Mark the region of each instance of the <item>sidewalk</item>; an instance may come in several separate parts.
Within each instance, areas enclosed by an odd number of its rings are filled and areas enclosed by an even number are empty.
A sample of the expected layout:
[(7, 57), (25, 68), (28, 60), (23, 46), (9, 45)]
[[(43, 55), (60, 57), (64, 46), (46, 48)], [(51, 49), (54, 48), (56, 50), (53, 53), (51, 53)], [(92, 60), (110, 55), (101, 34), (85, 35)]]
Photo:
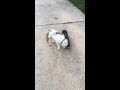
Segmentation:
[[(35, 90), (85, 90), (85, 16), (80, 10), (75, 7), (67, 0), (35, 0)], [(57, 29), (55, 30), (61, 31), (64, 29), (66, 29), (68, 31), (71, 42), (71, 49), (67, 50), (64, 49), (58, 50), (56, 46), (55, 45), (49, 46), (47, 45), (45, 36), (45, 32), (50, 28)]]

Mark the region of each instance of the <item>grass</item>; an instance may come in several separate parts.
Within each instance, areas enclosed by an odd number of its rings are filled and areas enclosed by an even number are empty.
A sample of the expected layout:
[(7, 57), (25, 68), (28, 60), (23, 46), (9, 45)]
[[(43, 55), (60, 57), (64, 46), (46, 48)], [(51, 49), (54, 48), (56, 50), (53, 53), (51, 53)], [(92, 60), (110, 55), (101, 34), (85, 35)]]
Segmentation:
[(84, 13), (85, 13), (85, 0), (68, 0), (71, 2), (77, 7)]

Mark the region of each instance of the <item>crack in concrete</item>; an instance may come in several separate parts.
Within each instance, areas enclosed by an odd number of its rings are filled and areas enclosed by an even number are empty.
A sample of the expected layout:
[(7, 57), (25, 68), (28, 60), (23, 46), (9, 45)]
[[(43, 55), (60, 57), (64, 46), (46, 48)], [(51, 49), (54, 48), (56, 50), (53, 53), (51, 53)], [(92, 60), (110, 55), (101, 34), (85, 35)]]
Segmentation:
[(70, 22), (58, 23), (54, 23), (41, 25), (35, 25), (35, 27), (41, 26), (45, 26), (54, 25), (67, 24), (77, 23), (82, 22), (86, 22), (84, 21), (76, 21), (74, 22)]

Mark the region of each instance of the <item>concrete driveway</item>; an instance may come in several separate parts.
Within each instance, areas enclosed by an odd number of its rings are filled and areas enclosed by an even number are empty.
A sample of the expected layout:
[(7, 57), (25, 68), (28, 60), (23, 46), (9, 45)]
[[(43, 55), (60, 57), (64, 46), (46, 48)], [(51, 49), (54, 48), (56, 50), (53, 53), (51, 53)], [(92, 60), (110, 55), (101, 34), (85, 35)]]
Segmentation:
[[(67, 0), (35, 0), (35, 90), (85, 90), (85, 15), (78, 9)], [(66, 50), (67, 49), (64, 49), (58, 50), (56, 46), (57, 45), (48, 46), (48, 43), (47, 45), (45, 37), (45, 33), (49, 28), (57, 29), (55, 30), (61, 31), (64, 29), (66, 29), (68, 31), (71, 42), (71, 48)]]

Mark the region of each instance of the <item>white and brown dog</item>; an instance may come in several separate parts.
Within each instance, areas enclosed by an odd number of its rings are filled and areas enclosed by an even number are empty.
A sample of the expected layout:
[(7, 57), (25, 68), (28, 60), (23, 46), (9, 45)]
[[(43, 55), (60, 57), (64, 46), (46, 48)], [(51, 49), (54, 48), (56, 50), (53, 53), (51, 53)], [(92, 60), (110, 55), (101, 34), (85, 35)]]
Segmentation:
[(50, 45), (52, 45), (50, 44), (55, 42), (57, 46), (57, 47), (59, 50), (61, 46), (64, 48), (66, 48), (70, 46), (68, 35), (66, 30), (63, 30), (62, 33), (59, 32), (53, 29), (49, 30), (48, 31), (46, 34), (46, 39), (48, 44)]

